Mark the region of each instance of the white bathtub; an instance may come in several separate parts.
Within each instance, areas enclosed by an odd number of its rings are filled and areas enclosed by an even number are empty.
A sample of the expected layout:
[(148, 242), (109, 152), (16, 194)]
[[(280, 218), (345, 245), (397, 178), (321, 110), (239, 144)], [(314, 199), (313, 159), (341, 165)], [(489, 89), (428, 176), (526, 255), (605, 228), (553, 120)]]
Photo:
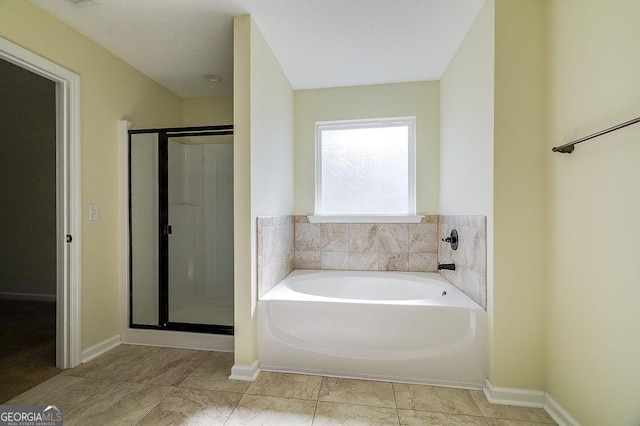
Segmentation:
[(483, 309), (436, 273), (333, 271), (296, 270), (258, 301), (258, 356), (261, 369), (265, 371), (293, 372), (472, 388), (483, 389), (485, 380), (487, 314)]

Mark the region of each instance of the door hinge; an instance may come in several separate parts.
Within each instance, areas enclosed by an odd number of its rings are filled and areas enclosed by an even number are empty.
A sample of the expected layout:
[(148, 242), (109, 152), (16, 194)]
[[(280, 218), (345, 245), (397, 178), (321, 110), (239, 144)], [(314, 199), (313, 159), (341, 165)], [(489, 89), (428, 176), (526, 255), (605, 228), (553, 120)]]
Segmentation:
[(66, 241), (67, 243), (71, 243), (72, 241), (73, 240), (71, 235), (66, 235)]

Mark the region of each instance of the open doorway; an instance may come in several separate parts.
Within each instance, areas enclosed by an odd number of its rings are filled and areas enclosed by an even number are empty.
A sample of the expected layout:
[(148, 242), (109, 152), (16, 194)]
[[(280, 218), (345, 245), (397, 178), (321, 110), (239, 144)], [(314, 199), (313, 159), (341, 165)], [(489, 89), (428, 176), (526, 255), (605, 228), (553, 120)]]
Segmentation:
[[(10, 302), (2, 308), (3, 314), (12, 314), (11, 319), (3, 318), (2, 346), (0, 351), (5, 355), (46, 338), (54, 336), (54, 345), (46, 344), (38, 349), (48, 368), (69, 368), (80, 364), (80, 136), (80, 76), (0, 37), (0, 62), (2, 101), (0, 139), (2, 159), (2, 203), (0, 215), (3, 237), (1, 246), (0, 300)], [(31, 369), (20, 372), (12, 365), (1, 369), (11, 370), (22, 379), (40, 376)], [(20, 331), (10, 338), (8, 332), (13, 327)], [(30, 330), (18, 328), (23, 323), (29, 325)], [(36, 355), (25, 354), (19, 358), (32, 358)]]
[(56, 221), (56, 90), (54, 82), (6, 61), (0, 60), (0, 168), (2, 175), (0, 182), (0, 199), (4, 200), (0, 208), (0, 273), (0, 321), (3, 325), (3, 331), (0, 335), (0, 383), (5, 384), (0, 390), (0, 400), (4, 401), (57, 374), (60, 370), (56, 368), (56, 302), (57, 284)]

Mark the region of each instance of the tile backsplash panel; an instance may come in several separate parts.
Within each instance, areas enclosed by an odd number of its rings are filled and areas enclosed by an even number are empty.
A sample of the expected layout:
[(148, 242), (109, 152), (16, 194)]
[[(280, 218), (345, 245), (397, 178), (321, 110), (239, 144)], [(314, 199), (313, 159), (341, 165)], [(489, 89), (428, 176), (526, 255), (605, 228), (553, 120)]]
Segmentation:
[[(456, 271), (442, 270), (441, 275), (477, 303), (486, 309), (487, 304), (486, 255), (486, 216), (468, 216), (458, 215), (454, 216), (440, 215), (438, 226), (438, 263), (456, 263)], [(448, 243), (442, 242), (442, 238), (449, 237), (453, 228), (457, 229), (459, 240), (458, 250), (453, 251)]]
[[(307, 216), (257, 217), (258, 296), (261, 297), (295, 269), (437, 272), (437, 263), (456, 263), (456, 271), (439, 271), (446, 279), (477, 303), (486, 309), (487, 290), (486, 275), (486, 216), (463, 216), (427, 215), (417, 224), (398, 224), (376, 223), (363, 224), (329, 223), (309, 223)], [(440, 239), (449, 236), (453, 228), (457, 229), (459, 236), (459, 245), (456, 252)]]
[(309, 223), (307, 216), (295, 216), (295, 269), (353, 270), (374, 271), (400, 271), (433, 272), (437, 270), (437, 216), (425, 216), (420, 224), (399, 224), (377, 223), (364, 224), (328, 223)]
[(271, 217), (257, 217), (257, 265), (258, 297), (261, 297), (285, 277), (294, 270), (294, 216), (273, 216)]

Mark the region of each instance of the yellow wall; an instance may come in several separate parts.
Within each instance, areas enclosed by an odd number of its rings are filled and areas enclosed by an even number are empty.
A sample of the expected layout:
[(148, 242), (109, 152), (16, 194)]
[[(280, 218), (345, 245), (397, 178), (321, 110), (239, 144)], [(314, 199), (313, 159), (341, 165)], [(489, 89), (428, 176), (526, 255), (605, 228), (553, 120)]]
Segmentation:
[(184, 99), (183, 104), (183, 115), (182, 124), (185, 126), (218, 125), (233, 124), (233, 95), (227, 95), (225, 96), (220, 96), (196, 98)]
[(544, 298), (546, 262), (545, 253), (545, 100), (544, 3), (537, 0), (487, 0), (448, 67), (441, 81), (441, 214), (481, 214), (487, 216), (487, 261), (488, 311), (490, 320), (488, 376), (494, 386), (544, 390)]
[(448, 66), (440, 81), (440, 214), (453, 215), (457, 214), (468, 215), (472, 214), (485, 215), (492, 218), (493, 204), (493, 160), (494, 126), (494, 56), (495, 0), (488, 0), (479, 13)]
[(256, 336), (256, 306), (257, 300), (256, 217), (262, 216), (290, 215), (293, 211), (293, 91), (279, 64), (251, 16), (245, 15), (234, 18), (234, 126), (234, 216), (235, 246), (234, 287), (235, 365), (240, 366), (250, 365), (257, 359)]
[(537, 0), (495, 0), (495, 100), (494, 181), (494, 276), (490, 312), (493, 323), (489, 377), (493, 384), (497, 386), (544, 390), (544, 342), (546, 259), (546, 220), (545, 111), (545, 2)]
[(583, 425), (639, 425), (640, 418), (640, 271), (638, 267), (640, 231), (640, 175), (640, 123), (578, 145), (573, 155), (550, 153), (551, 148), (633, 118), (640, 115), (640, 47), (640, 2), (627, 0), (549, 0), (548, 5), (548, 67), (548, 136), (545, 151), (548, 163), (549, 220), (549, 280), (547, 292), (547, 392)]
[(416, 116), (416, 205), (418, 214), (438, 214), (439, 197), (439, 83), (435, 81), (421, 82), (295, 91), (294, 97), (295, 101), (294, 125), (295, 137), (295, 214), (313, 214), (315, 207), (315, 122), (326, 121), (410, 116)]
[[(0, 36), (81, 75), (81, 95), (82, 203), (82, 286), (81, 347), (85, 349), (119, 333), (119, 266), (120, 230), (118, 225), (120, 208), (118, 181), (122, 171), (119, 167), (119, 143), (118, 120), (128, 119), (140, 126), (174, 126), (182, 124), (182, 103), (181, 99), (137, 71), (98, 45), (29, 2), (21, 0), (0, 0)], [(101, 204), (100, 221), (90, 223), (87, 218), (88, 204)]]
[(440, 214), (451, 215), (483, 215), (487, 217), (487, 273), (489, 325), (489, 360), (493, 358), (493, 294), (494, 164), (494, 144), (495, 16), (495, 0), (487, 0), (469, 30), (448, 66), (440, 81)]
[(256, 322), (253, 310), (253, 298), (257, 291), (253, 281), (254, 267), (252, 263), (251, 184), (251, 81), (250, 77), (251, 33), (252, 20), (248, 14), (234, 18), (234, 213), (234, 326), (235, 364), (248, 365), (254, 362), (257, 356), (256, 331)]

